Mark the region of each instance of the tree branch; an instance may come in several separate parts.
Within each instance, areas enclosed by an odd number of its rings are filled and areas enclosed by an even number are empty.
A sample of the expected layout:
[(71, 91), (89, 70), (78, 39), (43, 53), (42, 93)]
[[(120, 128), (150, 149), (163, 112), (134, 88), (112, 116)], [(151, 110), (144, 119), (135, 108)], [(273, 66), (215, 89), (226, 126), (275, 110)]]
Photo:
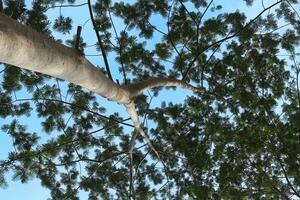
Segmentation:
[(285, 0), (296, 14), (299, 19), (300, 19), (300, 17), (299, 13), (290, 2), (289, 0)]
[(175, 2), (174, 0), (173, 1), (168, 12), (168, 16), (167, 27), (168, 32), (166, 37), (169, 42), (170, 42), (171, 46), (172, 46), (179, 57), (180, 59), (181, 57), (181, 55), (176, 47), (176, 44), (175, 46), (173, 39), (172, 41), (172, 36), (170, 36), (170, 18), (172, 9)]
[(112, 19), (111, 13), (108, 9), (109, 18), (111, 22), (116, 38), (119, 44), (119, 48), (120, 60), (122, 72), (123, 74), (124, 82), (125, 86), (127, 83), (127, 79), (125, 69), (124, 63), (122, 57), (121, 59), (122, 55), (123, 49), (122, 51), (123, 45), (122, 47), (121, 41), (119, 37), (114, 23)]
[(295, 59), (295, 55), (293, 53), (292, 57), (294, 64), (294, 65), (296, 69), (296, 88), (297, 92), (298, 104), (298, 109), (300, 109), (300, 97), (299, 82), (299, 74), (300, 72), (298, 66), (297, 68), (297, 63)]
[(206, 7), (204, 11), (199, 20), (198, 25), (199, 26), (201, 24), (202, 20), (206, 13), (208, 9), (213, 2), (213, 0), (211, 0), (207, 6)]
[[(66, 197), (62, 200), (69, 200), (72, 195), (81, 188), (82, 185), (79, 185), (76, 189), (68, 194), (67, 197)], [(94, 172), (89, 175), (88, 178), (91, 178), (97, 171), (100, 166), (101, 162), (96, 169), (95, 168)], [(115, 164), (113, 164), (112, 168), (114, 167), (126, 157), (125, 156), (121, 157)], [(142, 145), (136, 149), (139, 149), (145, 146), (145, 145), (146, 144)]]
[(281, 161), (280, 157), (277, 155), (277, 161), (278, 161), (283, 172), (286, 180), (288, 184), (288, 185), (292, 190), (297, 197), (300, 197), (300, 193), (297, 193), (299, 192), (295, 190), (297, 189), (295, 189), (290, 181), (286, 171), (284, 167), (282, 162)]
[[(38, 150), (29, 156), (31, 158), (41, 155), (45, 153), (61, 147), (77, 142), (83, 139), (81, 138), (77, 138), (73, 140), (67, 142), (61, 143), (55, 146), (50, 148), (46, 148), (39, 150)], [(0, 163), (0, 167), (5, 167), (3, 166), (9, 165), (16, 161), (23, 159), (25, 157), (16, 157), (9, 159), (5, 160)], [(114, 123), (113, 125), (105, 126), (99, 129), (86, 134), (84, 137), (86, 137), (96, 133), (107, 128), (109, 128), (115, 126)], [(145, 146), (145, 144), (141, 146), (136, 149), (139, 149)], [(128, 118), (122, 121), (127, 121), (131, 119), (129, 118)]]
[(80, 44), (80, 40), (82, 28), (83, 27), (79, 26), (77, 28), (76, 38), (75, 45), (75, 49), (79, 51), (80, 51), (79, 48)]
[[(137, 114), (134, 102), (125, 105), (126, 109), (130, 116), (133, 122), (135, 127), (135, 131), (139, 133), (143, 136), (151, 150), (153, 151), (159, 160), (161, 160), (159, 155), (157, 151), (153, 145), (152, 144), (149, 138), (145, 132), (144, 131), (139, 120), (138, 114)], [(133, 154), (132, 153), (134, 146), (136, 134), (133, 134), (133, 136), (131, 140), (129, 150), (129, 154)]]
[[(0, 51), (0, 62), (9, 64), (33, 71), (45, 74), (68, 81), (85, 88), (113, 101), (124, 104), (134, 124), (135, 129), (144, 137), (150, 147), (155, 153), (159, 160), (161, 160), (159, 155), (152, 144), (150, 140), (144, 131), (141, 125), (132, 99), (144, 90), (150, 88), (166, 86), (178, 86), (189, 89), (194, 92), (201, 92), (203, 89), (196, 88), (179, 80), (167, 78), (155, 78), (127, 86), (119, 86), (109, 79), (97, 68), (84, 58), (79, 58), (76, 50), (57, 43), (53, 40), (19, 23), (0, 13), (0, 46), (7, 50), (3, 51)], [(133, 147), (130, 147), (130, 151), (132, 152)], [(91, 12), (91, 4), (89, 7)]]
[(106, 53), (100, 36), (98, 30), (97, 32), (97, 28), (93, 14), (91, 2), (92, 1), (88, 0), (88, 6), (91, 20), (96, 34), (100, 49), (101, 49), (102, 54), (104, 61), (105, 67), (109, 78), (113, 81), (113, 80), (110, 70), (108, 62)]
[(66, 7), (64, 8), (69, 7), (79, 7), (89, 4), (87, 3), (83, 3), (81, 4), (76, 4), (78, 5), (74, 4), (63, 5), (55, 6), (56, 5), (47, 8), (46, 11), (48, 11), (50, 9), (57, 8), (61, 8)]
[(6, 67), (4, 67), (3, 70), (0, 71), (0, 74), (4, 72), (6, 69)]
[(196, 20), (191, 14), (182, 1), (183, 0), (178, 0), (186, 12), (190, 17), (192, 20), (196, 25), (197, 26), (198, 26), (198, 22)]
[(106, 116), (85, 108), (76, 106), (75, 104), (64, 101), (63, 100), (55, 99), (41, 98), (35, 99), (27, 98), (29, 99), (23, 98), (25, 99), (19, 99), (14, 101), (14, 102), (23, 101), (33, 101), (38, 100), (49, 101), (62, 103), (70, 106), (73, 106), (80, 109), (95, 115), (108, 120), (112, 120), (116, 122), (130, 127), (134, 127), (133, 125), (126, 123), (125, 123), (122, 121), (117, 120)]
[(85, 88), (98, 94), (108, 99), (121, 103), (129, 103), (130, 101), (128, 92), (121, 88), (120, 86), (109, 79), (95, 66), (86, 59), (78, 55), (78, 51), (73, 48), (70, 48), (58, 43), (54, 40), (28, 27), (23, 25), (1, 13), (0, 14), (0, 47), (6, 50), (0, 51), (0, 62), (20, 67), (29, 70), (37, 72), (65, 80)]
[(135, 196), (134, 191), (133, 174), (133, 160), (132, 151), (129, 152), (130, 166), (130, 173), (129, 188), (129, 200), (133, 199), (132, 198), (134, 199)]
[(93, 162), (98, 163), (100, 164), (113, 158), (123, 154), (127, 153), (127, 151), (123, 151), (116, 153), (111, 156), (108, 157), (103, 159), (104, 160), (99, 160), (87, 158), (82, 158), (75, 160), (69, 161), (71, 162), (61, 163), (55, 163), (51, 162), (50, 165), (59, 166), (64, 166), (76, 163), (83, 161), (88, 162)]
[(131, 98), (132, 98), (143, 92), (145, 90), (158, 87), (162, 87), (177, 86), (190, 90), (195, 93), (199, 93), (203, 92), (203, 89), (202, 88), (198, 88), (184, 82), (183, 81), (171, 78), (153, 78), (143, 81), (139, 81), (141, 82), (131, 84), (126, 86), (121, 86), (125, 89), (129, 91)]
[[(76, 188), (72, 191), (69, 193), (67, 193), (65, 198), (62, 199), (64, 200), (69, 200), (71, 196), (79, 190), (82, 186), (80, 183), (77, 188)], [(91, 178), (98, 170), (100, 166), (101, 162), (96, 169), (95, 169), (93, 173), (92, 173), (86, 178)], [(114, 167), (126, 157), (124, 156), (120, 158), (112, 167)]]
[(213, 2), (213, 0), (211, 0), (207, 6), (206, 7), (203, 13), (200, 17), (199, 21), (197, 25), (197, 50), (198, 52), (199, 44), (199, 33), (200, 25), (204, 16), (206, 13), (208, 9)]

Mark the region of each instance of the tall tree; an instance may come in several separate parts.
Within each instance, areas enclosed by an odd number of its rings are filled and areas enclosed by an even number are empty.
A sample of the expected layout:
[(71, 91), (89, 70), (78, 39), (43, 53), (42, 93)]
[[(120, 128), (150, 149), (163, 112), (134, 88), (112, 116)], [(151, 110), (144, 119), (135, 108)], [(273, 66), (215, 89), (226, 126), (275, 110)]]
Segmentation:
[[(51, 199), (79, 199), (80, 190), (88, 191), (90, 199), (253, 199), (286, 199), (300, 197), (300, 104), (298, 55), (297, 50), (300, 38), (300, 17), (297, 12), (298, 0), (260, 1), (260, 11), (251, 19), (242, 11), (225, 12), (219, 2), (200, 0), (160, 0), (150, 1), (138, 0), (127, 3), (107, 0), (88, 1), (81, 4), (75, 0), (35, 0), (29, 9), (22, 0), (0, 2), (0, 60), (3, 64), (0, 100), (0, 116), (4, 118), (35, 114), (40, 118), (43, 131), (53, 136), (48, 140), (43, 140), (44, 134), (29, 131), (26, 126), (16, 119), (2, 126), (2, 130), (12, 138), (14, 150), (8, 154), (7, 159), (0, 162), (0, 184), (4, 186), (6, 182), (4, 175), (11, 170), (15, 178), (25, 183), (32, 177), (40, 178), (42, 185), (51, 190)], [(104, 69), (94, 65), (85, 58), (86, 45), (84, 35), (80, 35), (82, 27), (78, 27), (76, 35), (64, 44), (52, 35), (53, 31), (68, 35), (72, 30), (72, 16), (64, 16), (63, 8), (84, 7), (94, 30), (89, 30), (97, 39), (95, 46), (102, 54)], [(164, 99), (158, 95), (166, 91), (164, 87), (181, 87), (192, 92), (181, 104), (172, 103), (172, 98)], [(117, 113), (108, 116), (104, 113), (111, 108), (100, 106), (98, 95), (124, 106), (129, 116), (126, 120)], [(47, 16), (50, 9), (59, 9), (59, 17), (51, 22)], [(153, 97), (162, 102), (160, 108), (149, 105)], [(250, 7), (257, 2), (246, 0), (241, 2)], [(26, 91), (26, 98), (21, 99), (15, 94)], [(120, 70), (120, 75), (113, 74), (112, 70)]]

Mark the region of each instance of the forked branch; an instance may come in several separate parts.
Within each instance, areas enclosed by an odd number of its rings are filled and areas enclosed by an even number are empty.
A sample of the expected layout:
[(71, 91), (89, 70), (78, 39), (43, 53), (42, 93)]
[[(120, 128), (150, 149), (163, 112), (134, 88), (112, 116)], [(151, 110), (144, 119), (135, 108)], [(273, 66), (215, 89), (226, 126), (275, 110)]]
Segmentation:
[(132, 153), (134, 147), (135, 141), (137, 134), (138, 133), (141, 134), (142, 136), (146, 141), (151, 150), (153, 151), (159, 160), (161, 160), (157, 150), (155, 148), (152, 144), (149, 137), (147, 135), (144, 131), (142, 126), (141, 125), (138, 115), (136, 111), (135, 105), (132, 101), (132, 103), (128, 104), (125, 105), (126, 109), (132, 120), (135, 127), (135, 133), (134, 131), (132, 138), (131, 140), (129, 150), (129, 154), (133, 154)]
[(123, 104), (126, 108), (133, 122), (135, 130), (137, 133), (133, 134), (130, 150), (132, 152), (136, 135), (138, 133), (142, 135), (147, 142), (151, 150), (153, 150), (158, 159), (161, 160), (159, 155), (147, 135), (144, 131), (135, 108), (134, 98), (145, 90), (157, 87), (174, 87), (179, 86), (190, 90), (195, 93), (201, 93), (203, 88), (197, 88), (180, 80), (169, 78), (155, 78), (127, 85), (121, 86), (115, 83), (104, 75), (100, 70), (86, 59), (78, 56), (78, 51), (58, 43), (54, 40), (37, 32), (32, 29), (17, 22), (0, 13), (0, 45), (5, 50), (0, 52), (0, 62), (20, 67), (21, 68), (37, 72), (68, 81), (94, 92), (105, 98), (118, 103)]

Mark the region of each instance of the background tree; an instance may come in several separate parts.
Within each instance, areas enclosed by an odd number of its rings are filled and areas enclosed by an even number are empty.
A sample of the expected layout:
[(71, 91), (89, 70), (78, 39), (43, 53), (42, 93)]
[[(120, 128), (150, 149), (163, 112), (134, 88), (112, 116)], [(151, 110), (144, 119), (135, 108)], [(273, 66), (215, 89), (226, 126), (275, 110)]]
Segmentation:
[[(98, 43), (94, 45), (101, 53), (103, 60), (103, 71), (109, 78), (102, 78), (114, 87), (109, 91), (98, 94), (125, 105), (130, 118), (123, 118), (124, 111), (112, 113), (95, 94), (71, 83), (45, 75), (14, 66), (6, 62), (1, 70), (2, 82), (0, 89), (0, 115), (4, 118), (37, 115), (41, 121), (43, 132), (36, 133), (29, 130), (27, 125), (15, 119), (2, 126), (2, 131), (12, 138), (14, 149), (0, 164), (0, 183), (5, 186), (4, 174), (11, 171), (16, 179), (25, 183), (32, 177), (38, 178), (51, 192), (52, 199), (77, 199), (81, 190), (89, 192), (89, 199), (222, 199), (279, 199), (300, 198), (300, 97), (298, 77), (299, 73), (297, 46), (300, 38), (300, 17), (297, 11), (299, 5), (297, 0), (261, 1), (261, 8), (253, 18), (248, 18), (242, 11), (226, 12), (225, 2), (199, 0), (147, 1), (141, 0), (128, 2), (103, 0), (82, 3), (74, 0), (32, 0), (32, 7), (27, 6), (23, 0), (0, 1), (0, 11), (9, 17), (49, 37), (40, 44), (50, 51), (55, 43), (64, 42), (53, 36), (58, 32), (68, 35), (73, 32), (72, 18), (60, 11), (64, 7), (87, 7), (86, 16), (91, 19)], [(86, 62), (84, 53), (87, 47), (84, 36), (80, 38), (75, 36), (64, 43), (75, 49), (66, 48), (65, 59), (74, 60), (75, 64), (82, 61)], [(167, 91), (158, 86), (182, 86), (193, 91), (182, 103), (172, 103), (172, 98), (162, 98), (161, 93)], [(4, 38), (7, 27), (19, 27), (1, 14), (0, 36)], [(131, 93), (129, 102), (110, 95), (115, 87)], [(19, 49), (9, 49), (7, 44), (1, 50), (1, 55), (7, 55), (1, 63), (21, 54), (7, 54)], [(71, 72), (60, 77), (85, 87)], [(59, 18), (49, 21), (48, 9), (60, 9)], [(36, 67), (36, 62), (49, 63), (47, 59), (32, 55), (32, 68)], [(162, 102), (160, 106), (151, 106), (151, 101), (155, 98)], [(144, 94), (139, 94), (140, 89), (154, 87)], [(148, 133), (151, 143), (144, 137), (137, 133)], [(250, 7), (254, 0), (243, 1)], [(26, 92), (25, 98), (20, 99), (18, 95)], [(119, 74), (110, 71), (119, 70)], [(51, 48), (46, 45), (54, 43)], [(63, 66), (52, 66), (56, 69)]]

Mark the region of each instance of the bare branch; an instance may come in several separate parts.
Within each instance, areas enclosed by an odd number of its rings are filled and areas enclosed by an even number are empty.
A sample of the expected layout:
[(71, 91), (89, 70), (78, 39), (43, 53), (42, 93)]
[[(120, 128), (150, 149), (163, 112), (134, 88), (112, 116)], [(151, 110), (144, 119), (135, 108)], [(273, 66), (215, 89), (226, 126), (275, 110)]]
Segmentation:
[(213, 0), (210, 1), (210, 2), (205, 9), (199, 20), (198, 25), (200, 25), (202, 20), (206, 13), (208, 9), (213, 2)]
[(281, 161), (280, 157), (278, 155), (277, 157), (277, 161), (278, 161), (283, 172), (286, 180), (288, 184), (288, 185), (290, 188), (294, 193), (297, 197), (300, 197), (300, 193), (297, 193), (299, 192), (295, 190), (297, 189), (295, 189), (290, 181), (286, 171), (282, 162)]
[(169, 36), (170, 34), (170, 17), (173, 6), (175, 1), (173, 0), (173, 1), (168, 12), (168, 16), (167, 27), (168, 32), (167, 37), (168, 40), (174, 49), (176, 53), (177, 53), (180, 58), (181, 58), (181, 55), (176, 47), (176, 46), (173, 41), (171, 37)]
[(169, 35), (168, 34), (159, 29), (148, 20), (147, 19), (147, 23), (155, 30), (161, 34), (165, 36)]
[(133, 200), (135, 195), (134, 192), (133, 175), (133, 160), (132, 151), (129, 152), (130, 166), (130, 173), (129, 188), (129, 200), (131, 200), (133, 196), (133, 198)]
[(87, 158), (82, 158), (75, 160), (69, 161), (71, 162), (61, 163), (55, 163), (51, 162), (50, 165), (59, 166), (64, 166), (69, 165), (83, 161), (88, 162), (93, 162), (98, 163), (100, 164), (109, 160), (120, 155), (127, 153), (127, 151), (122, 151), (117, 153), (116, 153), (108, 157), (103, 159), (104, 160), (99, 160)]
[(199, 93), (203, 92), (203, 90), (202, 88), (198, 88), (184, 82), (183, 81), (171, 78), (153, 78), (147, 80), (138, 82), (130, 85), (124, 86), (122, 87), (125, 89), (129, 91), (131, 98), (132, 98), (143, 92), (145, 90), (158, 87), (178, 86), (192, 91), (192, 92)]
[[(147, 135), (144, 131), (139, 120), (136, 110), (134, 102), (127, 104), (125, 106), (135, 126), (136, 132), (140, 133), (141, 135), (146, 141), (149, 147), (154, 153), (158, 159), (162, 164), (164, 168), (168, 182), (169, 180), (168, 175), (169, 171), (167, 167), (161, 158), (158, 152), (152, 144), (149, 137)], [(135, 133), (132, 137), (130, 145), (133, 145), (129, 147), (129, 154), (132, 155), (132, 152), (134, 145), (136, 135)]]
[(4, 67), (4, 69), (0, 71), (0, 74), (4, 72), (6, 69), (6, 67)]
[(122, 72), (123, 74), (124, 82), (125, 86), (127, 83), (127, 79), (126, 75), (125, 68), (123, 61), (121, 57), (122, 57), (122, 50), (123, 52), (122, 47), (123, 49), (120, 38), (119, 37), (114, 23), (112, 19), (111, 13), (108, 9), (109, 18), (111, 22), (115, 35), (116, 38), (119, 44), (119, 48), (120, 60)]
[(197, 26), (198, 26), (198, 22), (196, 20), (191, 14), (182, 1), (183, 0), (178, 0), (186, 12), (190, 17), (192, 20), (196, 25)]
[(277, 28), (272, 30), (272, 31), (264, 33), (258, 34), (259, 35), (264, 35), (273, 33), (289, 25), (292, 25), (289, 23), (282, 25), (281, 26)]
[(298, 66), (297, 68), (297, 63), (295, 59), (295, 55), (292, 55), (292, 57), (296, 70), (296, 86), (298, 101), (298, 109), (300, 109), (300, 97), (299, 82), (299, 74), (300, 72)]
[(63, 5), (55, 6), (56, 5), (47, 8), (46, 11), (50, 10), (49, 9), (57, 8), (61, 8), (65, 7), (63, 8), (70, 7), (79, 7), (89, 4), (87, 3), (83, 3), (81, 4), (76, 4), (78, 5), (74, 4)]
[[(143, 127), (142, 127), (137, 113), (136, 110), (134, 102), (125, 105), (126, 109), (130, 116), (133, 122), (135, 127), (135, 131), (142, 135), (143, 136), (147, 143), (149, 147), (155, 154), (159, 160), (161, 160), (159, 155), (157, 151), (153, 145), (152, 144), (149, 138), (145, 132), (144, 133)], [(135, 135), (137, 134), (133, 134), (131, 141), (129, 149), (129, 153), (132, 153), (133, 147), (134, 149), (134, 144), (135, 138), (132, 138), (137, 136)]]
[(80, 51), (79, 48), (81, 34), (82, 28), (83, 27), (79, 26), (77, 28), (76, 38), (75, 47), (76, 50)]
[(93, 14), (91, 2), (92, 1), (88, 0), (88, 4), (90, 16), (92, 22), (97, 38), (99, 45), (99, 46), (101, 50), (105, 65), (106, 70), (109, 78), (113, 81), (113, 80), (110, 70), (108, 62), (106, 53), (101, 38), (97, 29), (97, 28)]
[(198, 52), (199, 40), (199, 31), (201, 22), (203, 18), (211, 4), (212, 4), (213, 0), (211, 0), (210, 3), (209, 3), (201, 16), (197, 25), (197, 50)]

